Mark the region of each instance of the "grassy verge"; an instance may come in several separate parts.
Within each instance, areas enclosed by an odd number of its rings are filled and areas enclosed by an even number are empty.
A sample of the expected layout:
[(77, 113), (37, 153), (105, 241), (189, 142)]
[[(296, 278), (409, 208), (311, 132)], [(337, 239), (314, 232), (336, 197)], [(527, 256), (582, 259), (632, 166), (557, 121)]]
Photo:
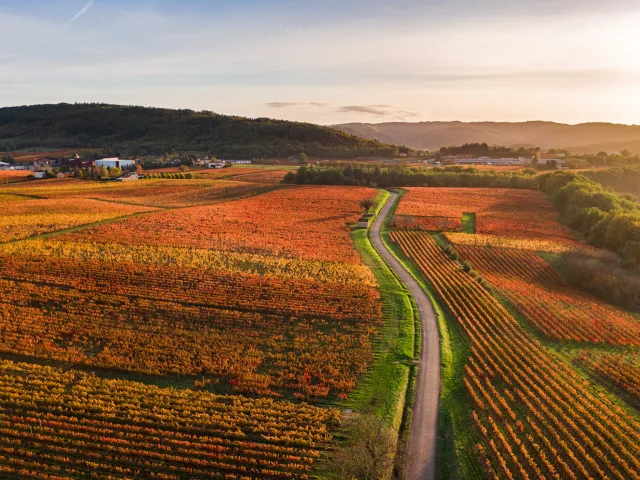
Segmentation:
[(461, 221), (462, 229), (463, 232), (469, 234), (476, 234), (476, 213), (463, 213)]
[[(370, 242), (367, 229), (353, 229), (352, 236), (354, 243), (364, 262), (373, 272), (378, 282), (383, 306), (383, 323), (373, 341), (375, 354), (374, 362), (368, 373), (360, 380), (358, 386), (345, 403), (345, 407), (360, 412), (373, 413), (385, 419), (392, 428), (399, 432), (402, 422), (405, 399), (414, 357), (415, 331), (414, 311), (408, 290), (400, 283)], [(376, 205), (371, 209), (376, 216), (389, 197), (388, 192), (383, 191), (375, 199)]]
[[(415, 311), (410, 294), (406, 288), (396, 277), (370, 242), (368, 229), (352, 228), (351, 235), (356, 249), (376, 277), (383, 306), (383, 321), (372, 341), (374, 350), (374, 361), (366, 374), (359, 379), (357, 387), (346, 400), (337, 404), (341, 408), (382, 418), (398, 437), (398, 452), (402, 453), (403, 440), (407, 422), (406, 399), (413, 399), (412, 393), (415, 388), (414, 360), (415, 352)], [(388, 192), (381, 190), (374, 200), (374, 205), (369, 211), (376, 217), (390, 196)], [(321, 463), (315, 473), (325, 479), (326, 472)], [(335, 436), (339, 443), (346, 438), (346, 432), (338, 432)]]
[[(404, 255), (400, 248), (389, 239), (390, 226), (386, 221), (381, 232), (384, 243), (416, 280), (429, 297), (438, 319), (441, 344), (441, 390), (437, 454), (437, 479), (463, 479), (484, 478), (484, 473), (473, 452), (473, 447), (478, 440), (471, 418), (472, 405), (467, 396), (463, 382), (464, 367), (470, 354), (470, 348), (460, 326), (454, 317), (443, 305), (432, 285), (424, 278), (416, 264)], [(389, 219), (393, 215), (396, 205), (391, 208)]]

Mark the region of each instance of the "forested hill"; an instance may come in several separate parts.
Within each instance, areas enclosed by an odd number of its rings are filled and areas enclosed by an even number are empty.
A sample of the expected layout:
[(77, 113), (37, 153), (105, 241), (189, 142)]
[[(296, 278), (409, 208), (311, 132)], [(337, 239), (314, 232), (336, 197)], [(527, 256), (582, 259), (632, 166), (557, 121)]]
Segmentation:
[(601, 151), (612, 153), (628, 150), (634, 153), (640, 153), (640, 126), (605, 123), (586, 123), (573, 125), (550, 122), (531, 121), (527, 122), (421, 122), (413, 123), (395, 122), (374, 124), (356, 123), (337, 125), (332, 126), (343, 131), (363, 137), (391, 143), (401, 144), (416, 149), (436, 150), (442, 147), (470, 143), (486, 143), (490, 145), (502, 145), (515, 148), (524, 147), (534, 147), (566, 149), (576, 153), (596, 154)]
[(132, 149), (138, 154), (189, 150), (208, 152), (226, 158), (285, 157), (303, 152), (310, 156), (349, 158), (361, 156), (394, 156), (404, 149), (375, 140), (365, 139), (330, 128), (311, 124), (261, 118), (253, 119), (215, 114), (207, 111), (180, 110), (100, 104), (56, 104), (0, 108), (0, 151), (13, 151), (31, 147)]

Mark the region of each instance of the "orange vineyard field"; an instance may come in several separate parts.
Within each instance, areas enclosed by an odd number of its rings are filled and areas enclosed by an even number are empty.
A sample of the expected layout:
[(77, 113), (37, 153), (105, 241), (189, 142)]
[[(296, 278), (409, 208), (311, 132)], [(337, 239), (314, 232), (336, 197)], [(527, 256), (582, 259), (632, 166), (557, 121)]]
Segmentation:
[(275, 479), (307, 478), (313, 462), (319, 455), (318, 448), (330, 439), (329, 430), (337, 423), (337, 411), (307, 405), (261, 399), (246, 399), (241, 396), (222, 396), (188, 390), (163, 389), (134, 382), (101, 379), (79, 372), (65, 372), (54, 368), (0, 361), (0, 431), (0, 476), (48, 479), (75, 478), (156, 478), (170, 480), (187, 478), (228, 479), (263, 478)]
[(320, 187), (283, 188), (275, 182), (282, 172), (245, 172), (246, 182), (215, 179), (155, 179), (124, 183), (63, 179), (28, 182), (0, 187), (0, 392), (0, 478), (132, 478), (309, 479), (314, 463), (330, 442), (339, 419), (338, 411), (326, 406), (349, 396), (374, 359), (373, 338), (382, 322), (382, 307), (375, 277), (362, 262), (351, 241), (350, 226), (362, 213), (361, 201), (374, 198), (378, 191), (366, 188)]
[(464, 384), (474, 409), (467, 414), (466, 423), (475, 425), (476, 436), (475, 455), (489, 478), (609, 478), (628, 479), (640, 477), (640, 425), (636, 415), (626, 411), (604, 394), (596, 394), (586, 380), (532, 337), (484, 287), (447, 256), (428, 233), (412, 231), (391, 232), (391, 238), (418, 266), (454, 319), (462, 328), (472, 353), (465, 366)]
[(289, 258), (294, 257), (309, 259), (354, 263), (360, 263), (360, 258), (353, 248), (350, 237), (348, 225), (357, 221), (361, 208), (358, 203), (364, 198), (373, 198), (378, 191), (366, 188), (314, 187), (291, 187), (234, 202), (188, 209), (164, 212), (97, 227), (64, 237), (64, 240), (105, 243), (131, 243), (135, 245), (163, 245), (211, 249)]
[[(272, 189), (274, 185), (265, 185), (235, 182), (223, 180), (148, 179), (135, 182), (94, 182), (65, 178), (11, 186), (5, 190), (38, 198), (66, 200), (72, 199), (102, 200), (114, 204), (137, 205), (165, 208), (177, 208), (209, 204), (259, 194)], [(117, 208), (117, 206), (107, 204), (105, 208)]]
[(91, 199), (84, 199), (80, 201), (73, 199), (43, 199), (23, 198), (17, 202), (14, 195), (12, 200), (0, 199), (0, 205), (2, 212), (0, 219), (0, 242), (4, 242), (69, 228), (80, 225), (103, 221), (150, 211), (152, 208), (121, 204), (113, 205)]
[[(526, 190), (471, 188), (422, 188), (413, 187), (405, 189), (409, 192), (404, 195), (395, 213), (406, 221), (406, 217), (414, 217), (413, 222), (418, 229), (422, 223), (427, 222), (425, 229), (438, 231), (449, 230), (460, 230), (459, 225), (454, 221), (462, 219), (463, 213), (476, 213), (476, 233), (510, 238), (552, 241), (563, 244), (575, 244), (573, 235), (569, 229), (559, 224), (557, 220), (558, 216), (552, 204), (546, 200), (541, 192)], [(450, 219), (446, 229), (437, 228), (437, 221), (441, 218)], [(424, 219), (435, 216), (436, 226), (432, 228), (432, 222)]]
[(457, 251), (461, 254), (462, 259), (467, 261), (498, 289), (503, 294), (539, 329), (546, 335), (557, 340), (571, 340), (579, 342), (606, 343), (612, 345), (627, 345), (640, 346), (640, 319), (585, 294), (569, 286), (553, 268), (534, 252), (509, 249), (456, 246)]

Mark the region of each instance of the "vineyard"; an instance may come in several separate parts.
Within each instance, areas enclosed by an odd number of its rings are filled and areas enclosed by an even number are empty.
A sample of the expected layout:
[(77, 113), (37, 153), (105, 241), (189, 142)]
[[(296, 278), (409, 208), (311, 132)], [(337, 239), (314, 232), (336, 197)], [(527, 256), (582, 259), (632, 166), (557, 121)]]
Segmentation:
[(468, 420), (476, 426), (477, 434), (476, 455), (490, 478), (612, 478), (627, 479), (640, 477), (640, 424), (635, 416), (622, 410), (606, 396), (594, 394), (585, 380), (529, 335), (498, 301), (471, 276), (462, 270), (457, 262), (449, 258), (428, 233), (413, 231), (391, 232), (391, 239), (398, 244), (406, 256), (414, 261), (465, 332), (472, 352), (465, 369), (464, 383), (475, 407)]
[(178, 208), (209, 204), (241, 198), (262, 193), (273, 189), (273, 185), (231, 181), (202, 179), (185, 181), (184, 179), (148, 179), (137, 182), (90, 182), (74, 179), (54, 179), (43, 183), (39, 182), (10, 186), (4, 190), (8, 193), (13, 192), (41, 199), (73, 201), (77, 203), (79, 199), (94, 201), (98, 200), (110, 203), (101, 207), (105, 209), (114, 208), (121, 204), (163, 208)]
[[(378, 191), (366, 188), (347, 189), (338, 187), (315, 187), (311, 196), (309, 188), (290, 188), (274, 191), (233, 202), (157, 213), (108, 224), (60, 237), (71, 242), (122, 243), (137, 245), (152, 245), (175, 246), (282, 257), (361, 264), (360, 256), (354, 250), (347, 225), (357, 221), (361, 209), (359, 202), (364, 198), (373, 198)], [(242, 185), (261, 185), (247, 183)]]
[(616, 354), (606, 354), (600, 355), (589, 352), (583, 352), (579, 357), (579, 361), (592, 370), (604, 378), (631, 395), (635, 404), (640, 406), (640, 358), (637, 353), (632, 355)]
[(276, 187), (277, 172), (238, 171), (247, 181), (212, 179), (156, 179), (122, 183), (64, 179), (8, 185), (0, 191), (0, 333), (0, 421), (4, 439), (0, 441), (0, 476), (38, 478), (309, 478), (315, 461), (330, 442), (339, 421), (339, 412), (327, 406), (348, 398), (374, 361), (373, 338), (382, 324), (382, 305), (376, 279), (355, 250), (349, 229), (362, 213), (361, 201), (377, 196), (375, 189), (331, 187)]
[(161, 479), (204, 478), (234, 479), (257, 478), (281, 479), (308, 478), (312, 463), (319, 457), (318, 447), (330, 439), (329, 430), (337, 424), (338, 414), (335, 410), (263, 399), (247, 399), (241, 396), (223, 396), (189, 390), (163, 389), (134, 382), (100, 379), (88, 374), (0, 360), (0, 474), (5, 478), (31, 478), (50, 479), (73, 478), (157, 478)]
[(612, 345), (625, 345), (640, 346), (640, 321), (632, 315), (587, 295), (570, 286), (549, 264), (533, 252), (506, 249), (475, 247), (463, 245), (456, 247), (462, 259), (467, 261), (475, 268), (503, 294), (539, 329), (546, 335), (557, 340), (570, 340), (578, 342), (604, 343)]
[[(429, 225), (435, 223), (435, 229), (429, 226), (423, 229), (438, 231), (461, 230), (461, 220), (464, 213), (470, 212), (476, 214), (476, 234), (514, 239), (539, 240), (546, 241), (551, 240), (556, 243), (573, 245), (577, 244), (570, 230), (557, 222), (558, 216), (552, 204), (546, 200), (541, 192), (526, 190), (492, 189), (484, 188), (424, 188), (410, 187), (397, 208), (396, 214), (406, 223), (406, 217), (413, 217), (413, 221), (419, 229), (421, 223), (425, 222)], [(437, 228), (438, 222), (447, 222), (447, 228), (442, 229)]]
[(0, 242), (5, 242), (91, 223), (133, 215), (137, 213), (150, 211), (151, 208), (128, 205), (111, 205), (91, 199), (85, 199), (81, 202), (71, 199), (58, 199), (54, 200), (42, 199), (23, 199), (17, 202), (15, 198), (2, 201), (2, 217), (0, 217)]
[[(426, 280), (425, 287), (433, 292), (453, 330), (460, 329), (465, 348), (454, 344), (454, 355), (460, 355), (460, 378), (452, 378), (445, 387), (466, 397), (447, 401), (444, 413), (454, 415), (457, 448), (474, 449), (474, 457), (445, 457), (460, 466), (468, 477), (478, 476), (481, 469), (488, 478), (640, 478), (640, 421), (637, 414), (640, 373), (637, 360), (640, 343), (640, 318), (572, 287), (546, 258), (575, 249), (593, 249), (577, 241), (570, 230), (561, 225), (553, 207), (540, 192), (497, 189), (408, 188), (397, 207), (389, 239)], [(461, 232), (465, 215), (475, 214), (475, 233)]]

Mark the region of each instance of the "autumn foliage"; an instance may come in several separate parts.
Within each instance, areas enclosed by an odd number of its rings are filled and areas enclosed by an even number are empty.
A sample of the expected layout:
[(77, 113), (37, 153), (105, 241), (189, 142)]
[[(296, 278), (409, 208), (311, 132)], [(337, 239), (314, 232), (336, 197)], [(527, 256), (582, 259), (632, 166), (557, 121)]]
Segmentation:
[(0, 402), (2, 406), (0, 417), (0, 477), (49, 479), (74, 478), (156, 478), (166, 480), (189, 478), (245, 479), (250, 478), (286, 479), (307, 479), (313, 463), (319, 456), (319, 448), (330, 440), (330, 429), (335, 427), (339, 415), (336, 410), (264, 399), (249, 399), (236, 395), (216, 395), (206, 392), (160, 388), (135, 382), (103, 379), (77, 371), (69, 371), (2, 360), (0, 364)]
[(465, 371), (464, 383), (474, 407), (468, 419), (475, 424), (480, 440), (476, 448), (476, 456), (490, 478), (609, 478), (628, 479), (640, 477), (640, 426), (635, 418), (610, 400), (607, 396), (594, 394), (583, 377), (571, 369), (531, 336), (486, 289), (445, 254), (428, 233), (413, 231), (392, 232), (391, 237), (409, 258), (413, 259), (466, 334), (471, 352)]
[(324, 187), (289, 187), (238, 201), (163, 212), (105, 225), (64, 237), (71, 241), (106, 243), (130, 243), (136, 245), (163, 245), (202, 248), (289, 258), (299, 258), (361, 264), (360, 258), (353, 248), (348, 225), (356, 222), (361, 212), (360, 200), (374, 197), (378, 191), (366, 188)]
[(473, 247), (464, 245), (455, 247), (462, 259), (468, 262), (491, 282), (497, 290), (503, 294), (539, 329), (546, 335), (554, 339), (615, 345), (640, 346), (640, 321), (632, 315), (571, 287), (550, 265), (534, 252), (509, 249)]
[[(249, 172), (244, 182), (211, 179), (179, 180), (154, 179), (127, 183), (108, 183), (63, 179), (0, 188), (0, 268), (0, 354), (31, 361), (32, 365), (0, 361), (0, 478), (135, 478), (306, 479), (339, 420), (336, 409), (311, 407), (312, 402), (346, 399), (374, 359), (372, 340), (381, 323), (382, 307), (376, 281), (353, 247), (349, 229), (362, 212), (361, 202), (377, 195), (376, 189), (328, 187), (275, 187), (272, 176)], [(94, 371), (105, 377), (142, 379), (147, 383), (99, 378), (81, 371)], [(181, 390), (169, 388), (178, 379)]]
[[(414, 222), (419, 229), (425, 218), (433, 218), (436, 228), (430, 223), (426, 223), (426, 230), (446, 231), (451, 230), (460, 230), (459, 223), (463, 213), (476, 213), (476, 233), (486, 235), (518, 239), (542, 240), (565, 244), (576, 244), (572, 231), (558, 222), (558, 215), (552, 205), (541, 192), (530, 190), (475, 188), (432, 188), (413, 187), (405, 189), (409, 192), (404, 195), (395, 213), (402, 218), (408, 216), (414, 217)], [(442, 219), (447, 222), (447, 228), (437, 228)]]

